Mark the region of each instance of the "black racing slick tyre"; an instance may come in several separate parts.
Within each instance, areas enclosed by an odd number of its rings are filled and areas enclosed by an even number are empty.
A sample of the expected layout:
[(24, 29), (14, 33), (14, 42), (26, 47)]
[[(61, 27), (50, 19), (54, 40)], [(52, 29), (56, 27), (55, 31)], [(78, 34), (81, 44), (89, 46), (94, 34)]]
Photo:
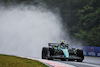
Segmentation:
[(61, 61), (66, 61), (66, 59), (64, 58), (62, 58)]
[(47, 53), (48, 48), (44, 47), (42, 49), (42, 59), (46, 59)]
[(53, 60), (53, 58), (49, 57), (50, 58), (46, 58), (49, 60)]
[(76, 55), (77, 53), (77, 57), (78, 56), (82, 59), (78, 59), (77, 62), (82, 62), (84, 58), (83, 50), (79, 50), (78, 48)]

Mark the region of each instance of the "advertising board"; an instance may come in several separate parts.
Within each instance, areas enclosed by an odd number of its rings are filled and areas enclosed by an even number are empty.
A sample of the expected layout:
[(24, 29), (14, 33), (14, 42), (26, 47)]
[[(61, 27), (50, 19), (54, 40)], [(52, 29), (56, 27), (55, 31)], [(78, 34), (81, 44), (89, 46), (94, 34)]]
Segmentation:
[(90, 46), (82, 46), (83, 51), (85, 56), (93, 56), (100, 57), (100, 47)]

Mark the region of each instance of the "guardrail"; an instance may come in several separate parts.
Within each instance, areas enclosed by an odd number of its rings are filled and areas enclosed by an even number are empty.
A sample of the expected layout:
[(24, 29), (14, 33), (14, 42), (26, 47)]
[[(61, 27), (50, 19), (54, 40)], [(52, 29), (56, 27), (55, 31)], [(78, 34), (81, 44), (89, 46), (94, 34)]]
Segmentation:
[(85, 56), (91, 56), (100, 57), (100, 47), (90, 46), (82, 46), (83, 51)]

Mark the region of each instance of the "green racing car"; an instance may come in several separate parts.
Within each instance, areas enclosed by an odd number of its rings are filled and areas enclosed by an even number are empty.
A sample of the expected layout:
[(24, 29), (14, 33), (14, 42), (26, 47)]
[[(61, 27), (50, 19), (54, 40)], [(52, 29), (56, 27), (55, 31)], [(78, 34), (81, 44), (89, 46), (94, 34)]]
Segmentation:
[(42, 59), (46, 59), (50, 60), (57, 59), (61, 59), (62, 61), (66, 61), (66, 59), (69, 61), (75, 61), (76, 59), (77, 62), (81, 62), (85, 59), (84, 58), (83, 50), (79, 49), (74, 49), (76, 48), (69, 49), (69, 45), (68, 44), (64, 44), (63, 42), (61, 43), (48, 43), (48, 47), (43, 47), (42, 50)]

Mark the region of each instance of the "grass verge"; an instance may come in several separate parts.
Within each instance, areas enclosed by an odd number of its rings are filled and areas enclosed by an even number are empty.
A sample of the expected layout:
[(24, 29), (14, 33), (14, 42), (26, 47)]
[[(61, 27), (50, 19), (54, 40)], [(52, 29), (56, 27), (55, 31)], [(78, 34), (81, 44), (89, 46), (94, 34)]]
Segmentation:
[(25, 58), (18, 57), (14, 56), (6, 55), (1, 55), (0, 53), (0, 67), (49, 67), (44, 64), (38, 61)]

